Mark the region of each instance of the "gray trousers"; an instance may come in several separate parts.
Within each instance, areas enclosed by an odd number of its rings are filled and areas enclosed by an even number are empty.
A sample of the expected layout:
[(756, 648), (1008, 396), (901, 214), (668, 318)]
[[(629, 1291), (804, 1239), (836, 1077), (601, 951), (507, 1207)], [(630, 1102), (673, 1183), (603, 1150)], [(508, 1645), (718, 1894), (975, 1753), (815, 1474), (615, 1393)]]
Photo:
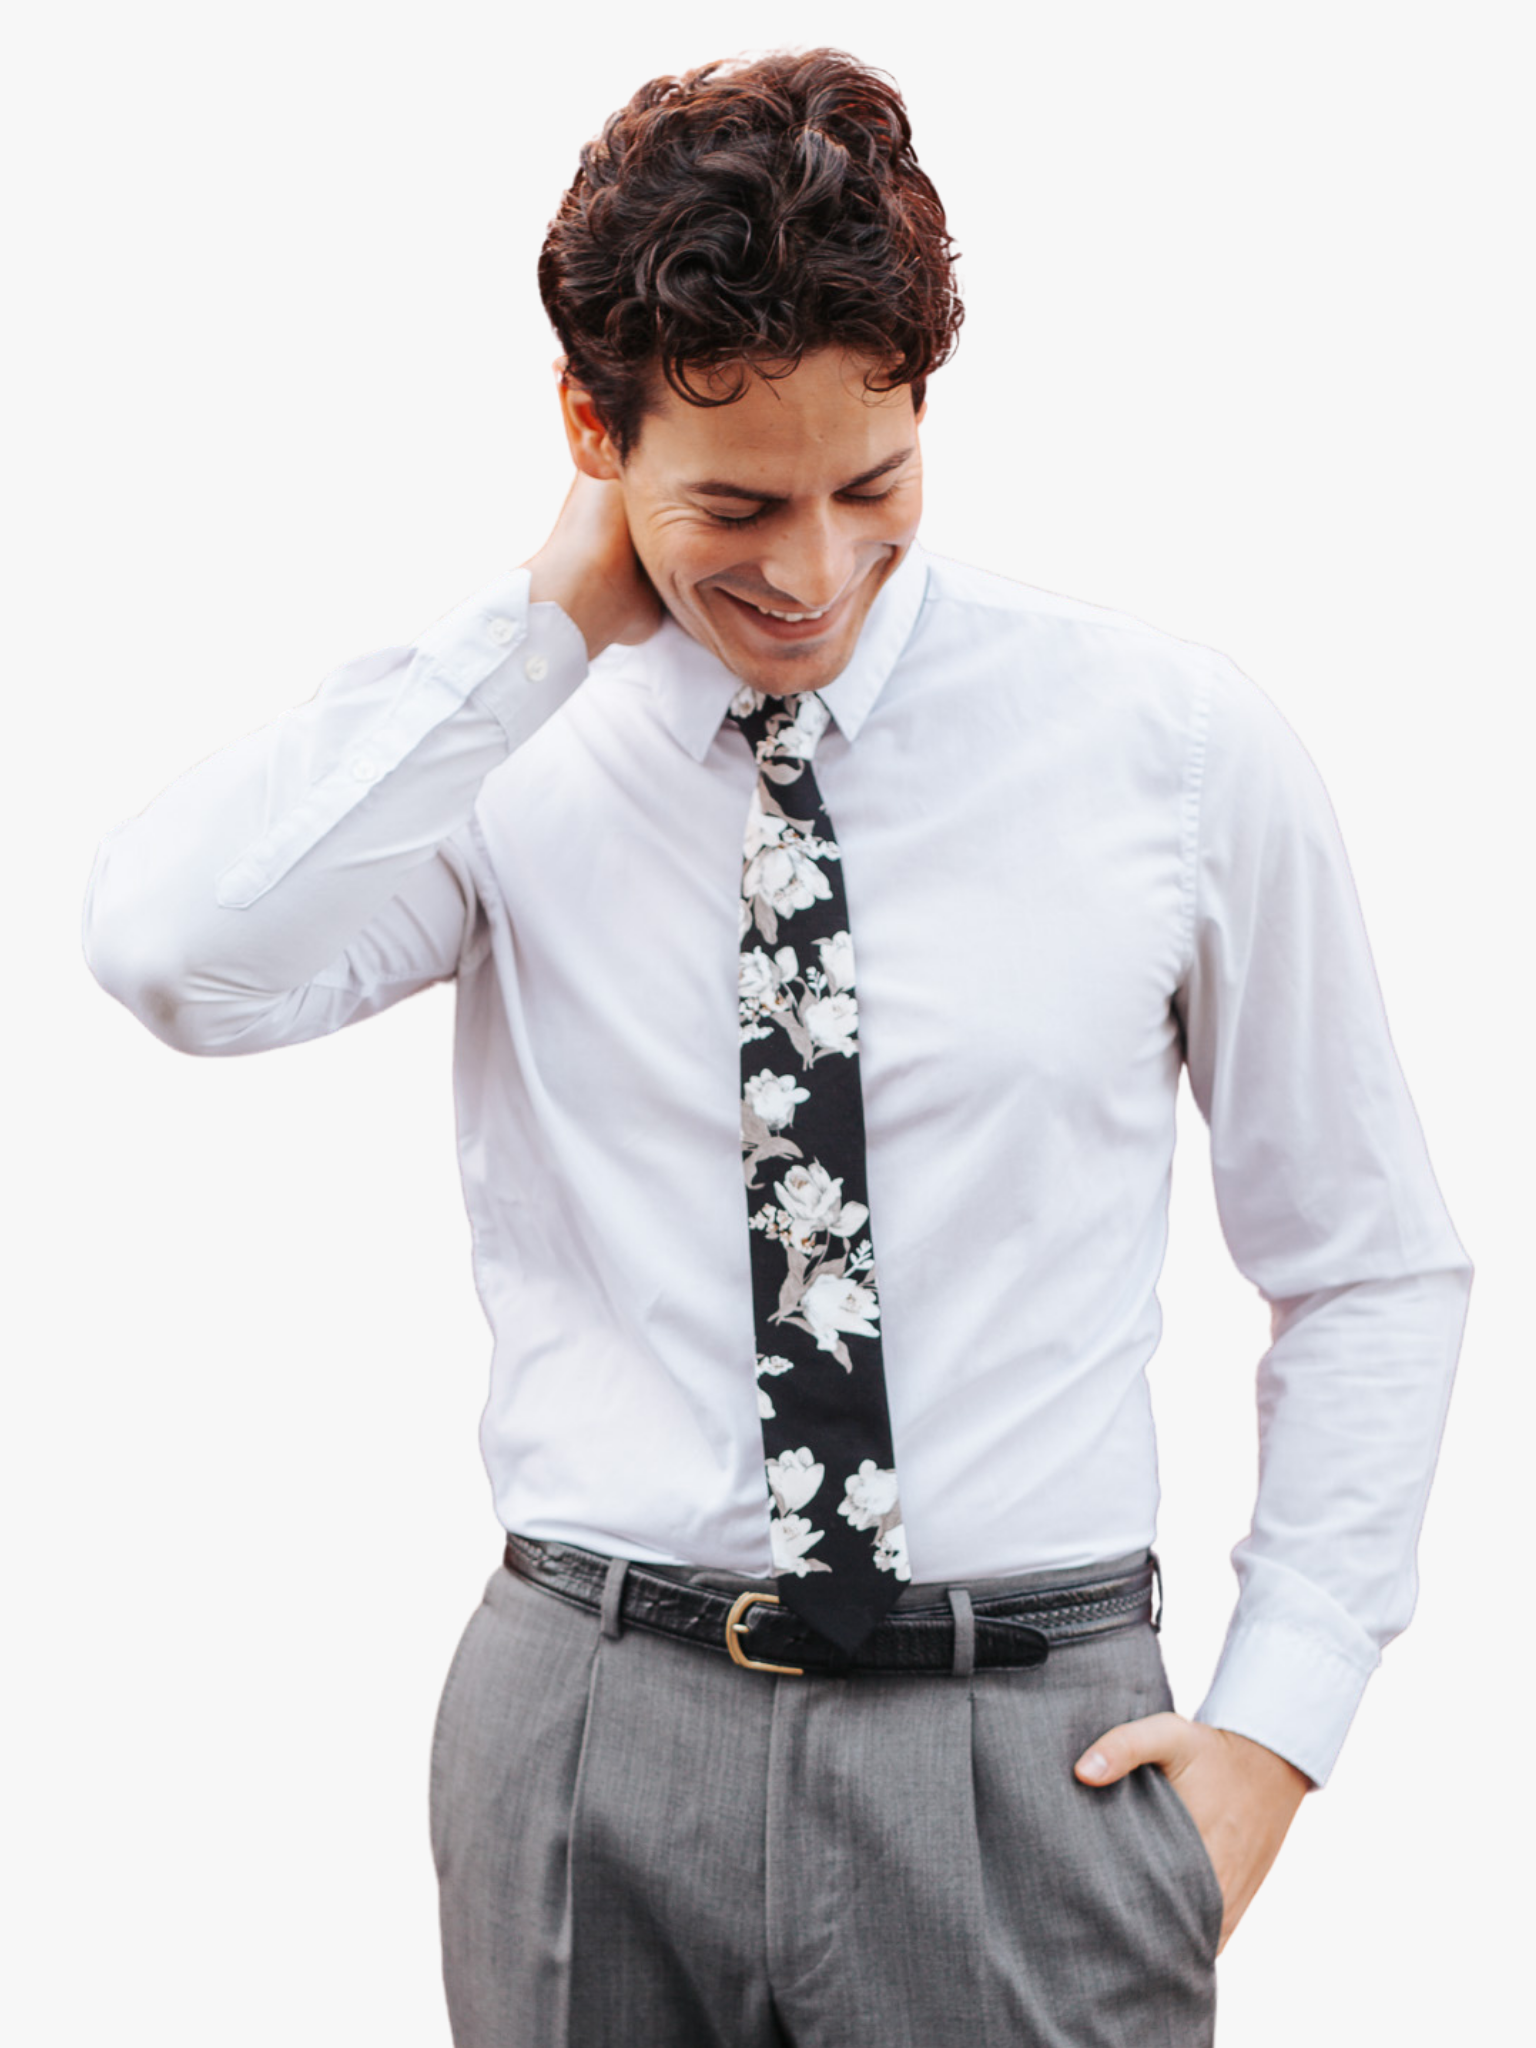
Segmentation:
[[(1156, 1636), (1146, 1623), (1053, 1649), (1041, 1667), (950, 1675), (766, 1676), (697, 1647), (632, 1629), (605, 1639), (596, 1618), (498, 1568), (463, 1636), (446, 1681), (432, 1744), (431, 1831), (439, 1879), (445, 1983), (455, 2048), (975, 2048), (1194, 2048), (1212, 2042), (1221, 1890), (1189, 1810), (1161, 1769), (1145, 1766), (1111, 1788), (1087, 1788), (1071, 1775), (1076, 1757), (1107, 1727), (1172, 1705)], [(1095, 1571), (1037, 1573), (970, 1589), (1080, 1583), (1136, 1560), (1118, 1560)], [(902, 1602), (930, 1604), (943, 1590), (912, 1588)], [(707, 1573), (712, 1586), (753, 1585)]]

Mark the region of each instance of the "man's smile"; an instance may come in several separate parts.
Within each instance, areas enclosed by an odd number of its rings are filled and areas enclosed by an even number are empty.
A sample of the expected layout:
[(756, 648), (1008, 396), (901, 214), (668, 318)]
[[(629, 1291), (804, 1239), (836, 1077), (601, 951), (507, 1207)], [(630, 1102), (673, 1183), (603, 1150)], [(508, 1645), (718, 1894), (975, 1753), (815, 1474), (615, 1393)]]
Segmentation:
[(850, 601), (872, 575), (877, 577), (888, 556), (883, 554), (854, 575), (834, 599), (817, 609), (789, 606), (782, 601), (774, 605), (721, 584), (709, 586), (709, 593), (727, 599), (735, 616), (750, 632), (781, 644), (816, 640), (836, 629), (849, 609)]
[[(830, 604), (814, 611), (795, 612), (781, 611), (756, 603), (752, 600), (743, 598), (738, 601), (751, 604), (754, 609), (767, 616), (793, 623), (811, 619), (821, 619), (831, 608)], [(737, 593), (726, 593), (735, 596)]]

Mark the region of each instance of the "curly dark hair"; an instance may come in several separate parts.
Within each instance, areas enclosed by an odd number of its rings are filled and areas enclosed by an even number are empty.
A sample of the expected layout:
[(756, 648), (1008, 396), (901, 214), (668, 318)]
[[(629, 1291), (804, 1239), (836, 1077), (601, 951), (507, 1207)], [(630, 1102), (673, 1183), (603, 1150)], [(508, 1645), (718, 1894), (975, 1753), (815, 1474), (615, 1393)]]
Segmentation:
[[(919, 407), (929, 373), (951, 354), (963, 314), (953, 274), (954, 252), (939, 197), (915, 158), (905, 106), (893, 83), (840, 51), (819, 49), (710, 65), (645, 84), (582, 151), (579, 169), (551, 225), (537, 265), (541, 296), (565, 352), (569, 377), (587, 391), (622, 460), (628, 458), (661, 373), (681, 398), (698, 405), (728, 404), (743, 393), (748, 375), (786, 376), (808, 351), (837, 346), (869, 359), (868, 388), (910, 386)], [(724, 396), (705, 394), (689, 377), (733, 365), (742, 372)]]

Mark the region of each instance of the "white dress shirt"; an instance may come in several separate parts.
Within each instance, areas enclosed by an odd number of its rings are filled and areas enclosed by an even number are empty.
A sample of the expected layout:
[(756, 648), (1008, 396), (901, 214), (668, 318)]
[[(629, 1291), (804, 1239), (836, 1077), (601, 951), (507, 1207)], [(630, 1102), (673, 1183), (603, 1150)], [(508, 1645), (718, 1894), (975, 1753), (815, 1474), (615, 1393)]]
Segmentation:
[[(1414, 1552), (1457, 1352), (1471, 1270), (1440, 1200), (1391, 1043), (1334, 815), (1309, 759), (1268, 700), (1225, 659), (1128, 619), (912, 551), (878, 596), (849, 667), (824, 692), (833, 716), (815, 766), (841, 851), (859, 972), (860, 1048), (887, 1383), (914, 1580), (945, 1582), (1105, 1559), (1153, 1542), (1158, 1493), (1146, 1367), (1155, 1347), (1180, 1062), (1209, 1123), (1219, 1215), (1236, 1264), (1273, 1305), (1273, 1342), (1259, 1368), (1261, 1480), (1231, 1629), (1200, 1718), (1261, 1740), (1322, 1782), (1383, 1645), (1407, 1624), (1416, 1593)], [(86, 908), (86, 953), (99, 980), (169, 1044), (200, 1054), (244, 1053), (333, 1032), (444, 978), (457, 976), (456, 1102), (475, 1276), (495, 1341), (481, 1444), (504, 1527), (638, 1559), (767, 1574), (770, 1560), (739, 1125), (738, 914), (742, 840), (755, 764), (724, 716), (737, 680), (675, 625), (590, 664), (574, 624), (514, 572), (460, 606), (416, 642), (347, 663), (307, 702), (197, 767), (102, 843)]]

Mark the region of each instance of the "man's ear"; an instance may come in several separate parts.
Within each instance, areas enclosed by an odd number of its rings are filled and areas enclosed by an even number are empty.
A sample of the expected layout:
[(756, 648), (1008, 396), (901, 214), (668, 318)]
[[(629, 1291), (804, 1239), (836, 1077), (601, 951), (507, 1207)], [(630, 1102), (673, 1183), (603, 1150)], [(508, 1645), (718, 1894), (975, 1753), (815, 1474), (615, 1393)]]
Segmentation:
[(616, 480), (622, 472), (622, 460), (598, 414), (590, 394), (564, 374), (562, 369), (559, 386), (559, 396), (568, 444), (574, 465), (582, 473), (600, 480)]

